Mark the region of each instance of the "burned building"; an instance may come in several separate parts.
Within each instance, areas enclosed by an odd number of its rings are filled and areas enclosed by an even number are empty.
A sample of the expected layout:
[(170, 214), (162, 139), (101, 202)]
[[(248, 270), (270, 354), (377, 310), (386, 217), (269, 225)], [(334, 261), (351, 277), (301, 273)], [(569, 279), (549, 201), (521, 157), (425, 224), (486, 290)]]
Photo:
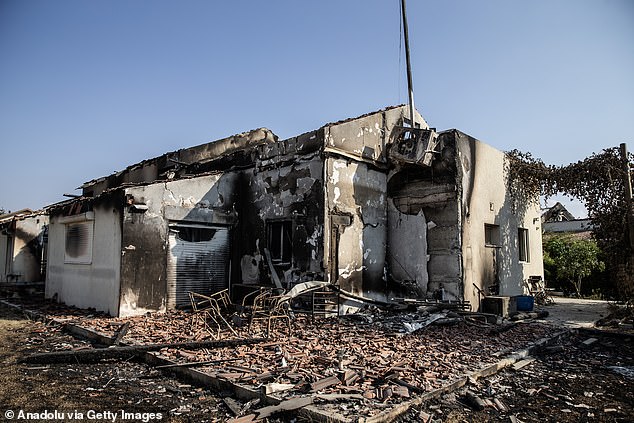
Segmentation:
[(396, 296), (437, 297), (470, 301), (477, 309), (479, 289), (495, 285), (502, 295), (522, 294), (522, 280), (531, 275), (542, 275), (539, 205), (514, 203), (506, 188), (504, 154), (456, 130), (435, 133), (417, 112), (413, 126), (406, 106), (398, 106), (332, 124), (282, 141), (267, 129), (259, 129), (144, 161), (112, 175), (85, 183), (81, 197), (50, 206), (49, 253), (46, 294), (68, 304), (102, 310), (114, 315), (128, 315), (188, 305), (187, 291), (210, 293), (228, 287), (236, 299), (255, 285), (266, 285), (276, 278), (286, 287), (308, 280), (327, 280), (353, 296), (384, 300)]
[(48, 217), (41, 211), (33, 211), (29, 209), (24, 209), (16, 212), (0, 215), (0, 283), (22, 283), (43, 282), (45, 277), (46, 259), (47, 231)]

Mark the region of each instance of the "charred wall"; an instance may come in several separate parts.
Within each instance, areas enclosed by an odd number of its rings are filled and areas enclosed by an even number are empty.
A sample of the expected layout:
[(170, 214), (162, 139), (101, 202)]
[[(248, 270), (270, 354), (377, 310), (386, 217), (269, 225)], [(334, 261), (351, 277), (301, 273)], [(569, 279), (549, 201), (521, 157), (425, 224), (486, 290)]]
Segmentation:
[(0, 224), (0, 282), (34, 282), (43, 281), (42, 265), (45, 237), (49, 217), (43, 214), (16, 218)]
[[(446, 299), (462, 299), (462, 256), (460, 236), (460, 219), (458, 174), (456, 170), (456, 151), (455, 140), (452, 133), (444, 133), (439, 136), (439, 154), (429, 167), (402, 165), (392, 172), (388, 185), (388, 194), (395, 209), (399, 214), (394, 213), (394, 219), (413, 219), (417, 216), (422, 216), (418, 225), (425, 225), (426, 239), (426, 251), (422, 250), (416, 258), (410, 258), (410, 270), (413, 266), (424, 267), (422, 261), (426, 262), (427, 281), (423, 275), (417, 286), (426, 296), (440, 298), (444, 292)], [(397, 245), (391, 245), (396, 251), (395, 256), (404, 254)], [(395, 272), (400, 265), (394, 260), (390, 267)]]
[(237, 201), (238, 184), (239, 180), (237, 172), (230, 172), (225, 174), (211, 175), (152, 184), (125, 189), (125, 204), (123, 204), (123, 224), (121, 252), (121, 289), (120, 294), (121, 314), (138, 314), (148, 310), (165, 310), (170, 301), (174, 302), (173, 293), (168, 292), (168, 262), (170, 254), (169, 233), (171, 224), (196, 224), (230, 228), (235, 224), (235, 212), (234, 207)]
[[(389, 268), (395, 261), (389, 253), (402, 249), (401, 257), (409, 274), (426, 271), (426, 255), (424, 250), (408, 253), (397, 235), (399, 230), (408, 235), (419, 235), (411, 246), (424, 245), (424, 218), (411, 218), (408, 225), (390, 225), (388, 178), (391, 166), (389, 152), (399, 125), (403, 123), (408, 108), (401, 106), (366, 115), (355, 119), (334, 123), (325, 127), (326, 178), (325, 257), (329, 280), (338, 282), (342, 288), (355, 294), (383, 300), (394, 290), (390, 283)], [(416, 123), (418, 127), (429, 128), (423, 118), (416, 112)], [(426, 280), (426, 273), (413, 275), (412, 279), (422, 283)]]
[[(227, 170), (213, 174), (126, 188), (126, 201), (123, 214), (121, 281), (121, 313), (131, 314), (140, 313), (147, 309), (160, 310), (174, 306), (173, 273), (179, 257), (172, 257), (174, 245), (170, 233), (174, 231), (174, 226), (190, 226), (198, 224), (228, 231), (230, 245), (227, 269), (227, 287), (239, 284), (269, 284), (270, 278), (263, 262), (266, 248), (277, 254), (273, 231), (287, 231), (290, 255), (287, 262), (285, 257), (272, 257), (280, 279), (308, 279), (323, 278), (323, 163), (316, 145), (317, 134), (312, 133), (292, 139), (281, 141), (266, 147), (260, 146), (250, 167)], [(225, 157), (205, 166), (229, 167)], [(192, 264), (192, 278), (196, 278), (197, 265)], [(180, 267), (179, 275), (188, 270)]]
[(254, 168), (241, 171), (240, 179), (239, 218), (236, 248), (232, 248), (234, 261), (239, 264), (237, 283), (270, 283), (268, 272), (264, 266), (265, 248), (270, 252), (275, 269), (280, 279), (289, 281), (323, 279), (323, 164), (319, 148), (320, 138), (316, 131), (298, 137), (261, 147)]

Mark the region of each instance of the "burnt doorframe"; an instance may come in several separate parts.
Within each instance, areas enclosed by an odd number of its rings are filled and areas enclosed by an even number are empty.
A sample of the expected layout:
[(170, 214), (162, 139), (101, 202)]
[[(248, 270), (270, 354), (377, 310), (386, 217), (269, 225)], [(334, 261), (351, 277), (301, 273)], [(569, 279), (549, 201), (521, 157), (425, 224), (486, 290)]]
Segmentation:
[(334, 211), (330, 213), (329, 256), (329, 267), (330, 283), (338, 285), (339, 273), (339, 262), (338, 258), (339, 254), (339, 249), (340, 237), (346, 227), (351, 226), (353, 218), (351, 214), (346, 214)]
[[(295, 245), (297, 233), (297, 228), (301, 225), (305, 226), (307, 218), (305, 214), (301, 213), (293, 213), (292, 215), (268, 218), (265, 219), (265, 225), (266, 248), (269, 252), (272, 264), (276, 272), (280, 270), (282, 274), (291, 269), (295, 269), (300, 270), (300, 266), (297, 258)], [(284, 251), (280, 251), (283, 257), (273, 256), (274, 252), (271, 243), (273, 234), (272, 232), (273, 226), (279, 224), (283, 225), (278, 228), (283, 231), (287, 229), (287, 240), (289, 243), (289, 256), (284, 258)], [(284, 245), (282, 240), (281, 250), (284, 250)], [(281, 275), (277, 273), (278, 277)]]

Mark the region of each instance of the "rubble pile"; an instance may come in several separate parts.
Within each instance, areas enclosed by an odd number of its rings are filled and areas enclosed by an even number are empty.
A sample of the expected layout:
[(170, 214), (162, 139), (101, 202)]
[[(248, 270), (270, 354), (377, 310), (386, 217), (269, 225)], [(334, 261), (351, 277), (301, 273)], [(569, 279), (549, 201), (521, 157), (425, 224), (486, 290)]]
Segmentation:
[[(436, 389), (469, 372), (474, 371), (496, 361), (501, 351), (522, 348), (539, 339), (554, 333), (555, 329), (543, 324), (521, 324), (499, 335), (491, 325), (489, 333), (484, 327), (461, 323), (454, 326), (431, 326), (413, 333), (391, 332), (387, 329), (397, 320), (391, 317), (386, 325), (380, 321), (365, 323), (343, 319), (322, 319), (314, 322), (308, 318), (299, 318), (293, 325), (293, 332), (290, 336), (280, 327), (270, 342), (209, 351), (203, 350), (165, 349), (159, 352), (160, 356), (178, 363), (213, 362), (198, 369), (215, 377), (256, 389), (283, 399), (309, 395), (335, 395), (351, 401), (340, 404), (335, 411), (340, 414), (370, 416), (418, 394)], [(407, 323), (408, 315), (403, 315), (403, 322)]]
[[(216, 348), (191, 348), (169, 345), (153, 353), (177, 366), (192, 367), (212, 377), (254, 390), (282, 401), (296, 401), (319, 405), (320, 410), (349, 417), (356, 416), (369, 417), (380, 413), (415, 396), (440, 388), (472, 372), (494, 363), (507, 353), (525, 348), (539, 339), (552, 336), (558, 329), (547, 324), (531, 321), (494, 325), (474, 314), (435, 308), (419, 307), (407, 312), (397, 312), (371, 308), (354, 315), (315, 319), (308, 315), (295, 315), (290, 328), (276, 320), (271, 332), (267, 334), (267, 320), (257, 320), (250, 328), (247, 321), (227, 314), (225, 327), (210, 331), (195, 323), (190, 312), (172, 311), (125, 318), (97, 317), (93, 315), (82, 316), (57, 310), (58, 316), (66, 316), (65, 321), (106, 335), (126, 345), (151, 345), (214, 339), (249, 339), (269, 335), (265, 342)], [(248, 413), (250, 404), (239, 404), (240, 414)]]
[[(634, 381), (626, 370), (634, 368), (634, 338), (620, 335), (616, 336), (589, 335), (581, 333), (572, 337), (564, 344), (545, 349), (541, 354), (523, 360), (493, 376), (471, 384), (463, 390), (445, 395), (439, 400), (426, 405), (424, 409), (413, 409), (398, 421), (432, 421), (439, 418), (443, 421), (458, 421), (469, 419), (475, 421), (550, 421), (567, 422), (590, 421), (630, 421), (634, 413)], [(548, 410), (549, 415), (545, 417), (544, 410)]]
[(24, 339), (23, 344), (24, 348), (31, 350), (43, 351), (54, 351), (79, 350), (93, 348), (89, 342), (75, 338), (69, 335), (63, 334), (60, 326), (48, 326), (41, 322), (32, 322), (28, 335)]

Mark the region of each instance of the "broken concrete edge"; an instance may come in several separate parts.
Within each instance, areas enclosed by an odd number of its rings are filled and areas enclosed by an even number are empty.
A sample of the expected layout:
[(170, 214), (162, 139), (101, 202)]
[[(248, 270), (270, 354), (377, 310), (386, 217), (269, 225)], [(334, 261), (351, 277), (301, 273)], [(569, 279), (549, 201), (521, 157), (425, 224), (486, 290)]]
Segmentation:
[[(214, 377), (203, 372), (192, 368), (173, 367), (171, 368), (162, 369), (164, 372), (172, 375), (183, 381), (194, 385), (208, 387), (220, 392), (227, 391), (232, 392), (238, 399), (245, 400), (259, 399), (265, 403), (270, 404), (278, 404), (281, 400), (275, 397), (262, 395), (261, 392), (233, 383), (227, 380)], [(138, 357), (146, 364), (154, 367), (158, 366), (176, 364), (171, 360), (159, 357), (151, 352), (144, 352)]]
[[(198, 386), (208, 387), (220, 392), (230, 392), (241, 400), (247, 400), (259, 399), (266, 405), (278, 405), (283, 400), (270, 395), (264, 395), (259, 391), (253, 390), (224, 379), (217, 378), (197, 370), (188, 368), (173, 367), (161, 370), (176, 377), (180, 380)], [(25, 309), (21, 306), (1, 299), (0, 304), (23, 313), (33, 320), (40, 320), (47, 324), (53, 323), (62, 326), (66, 332), (78, 339), (86, 340), (105, 345), (112, 345), (113, 338), (92, 329), (85, 328), (75, 324), (56, 319), (36, 311)], [(350, 422), (350, 420), (338, 414), (325, 412), (314, 406), (306, 406), (300, 411), (301, 415), (315, 422), (324, 422), (343, 423)], [(159, 357), (151, 352), (143, 352), (138, 356), (141, 361), (150, 366), (172, 365), (177, 363), (168, 359)]]
[(471, 379), (476, 380), (484, 377), (488, 377), (538, 351), (545, 347), (553, 344), (570, 335), (575, 332), (573, 329), (565, 329), (548, 338), (541, 338), (526, 348), (516, 352), (512, 353), (493, 364), (484, 367), (459, 378), (448, 384), (432, 391), (423, 394), (411, 400), (397, 405), (393, 408), (385, 412), (366, 419), (359, 419), (359, 423), (385, 423), (390, 422), (406, 413), (411, 407), (420, 405), (430, 400), (438, 398), (444, 394), (452, 392), (459, 389), (468, 384)]
[[(58, 323), (63, 325), (63, 330), (77, 338), (88, 340), (102, 345), (113, 345), (113, 339), (105, 334), (85, 328), (75, 324), (67, 323), (60, 322), (53, 319), (54, 322)], [(120, 343), (123, 345), (125, 343)]]

